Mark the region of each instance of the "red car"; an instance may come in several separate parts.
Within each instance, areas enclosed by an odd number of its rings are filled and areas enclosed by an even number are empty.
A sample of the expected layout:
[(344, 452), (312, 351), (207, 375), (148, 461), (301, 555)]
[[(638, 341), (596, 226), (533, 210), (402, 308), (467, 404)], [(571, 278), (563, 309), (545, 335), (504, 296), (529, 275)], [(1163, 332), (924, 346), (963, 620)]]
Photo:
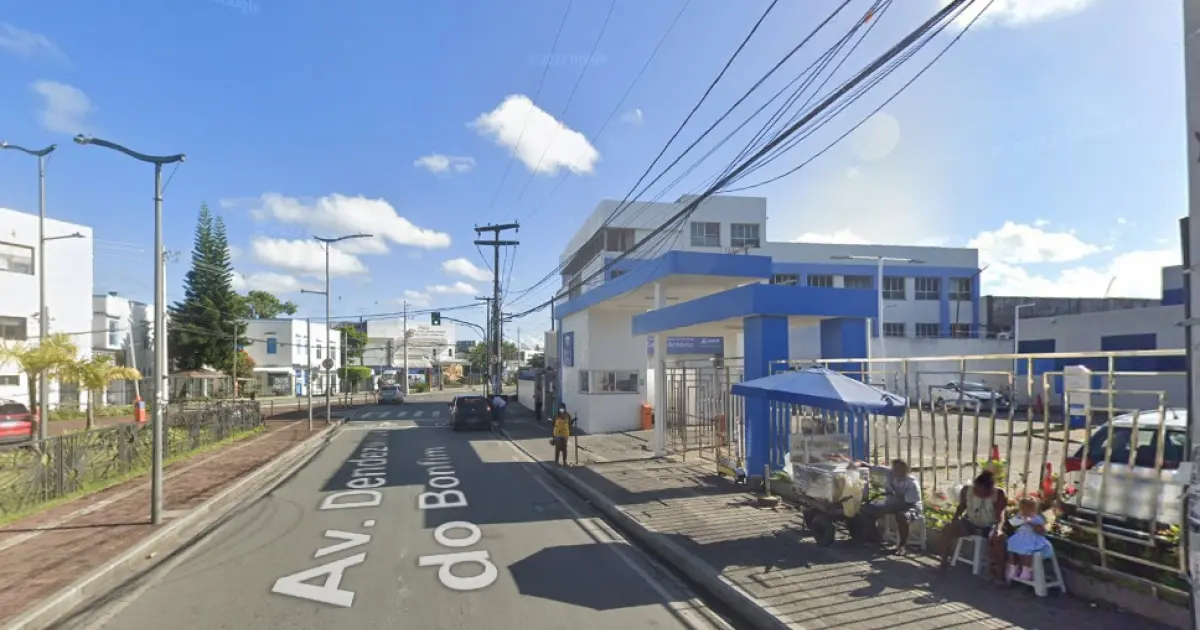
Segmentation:
[(0, 443), (14, 443), (27, 441), (32, 439), (33, 417), (29, 410), (24, 404), (9, 400), (0, 400)]

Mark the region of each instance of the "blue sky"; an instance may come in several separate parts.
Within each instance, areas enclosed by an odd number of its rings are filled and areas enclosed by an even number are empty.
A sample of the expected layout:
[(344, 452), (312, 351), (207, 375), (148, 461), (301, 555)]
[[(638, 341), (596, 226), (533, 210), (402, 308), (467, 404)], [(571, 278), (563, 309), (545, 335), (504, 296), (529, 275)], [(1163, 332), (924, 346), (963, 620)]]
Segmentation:
[[(525, 288), (553, 268), (564, 243), (601, 198), (623, 198), (768, 3), (764, 0), (618, 0), (598, 44), (609, 0), (573, 2), (556, 48), (551, 48), (568, 0), (332, 3), (314, 0), (130, 0), (121, 4), (82, 2), (9, 2), (0, 13), (0, 139), (24, 145), (61, 144), (48, 169), (50, 216), (93, 226), (97, 240), (95, 290), (152, 298), (152, 168), (106, 150), (73, 146), (69, 137), (82, 131), (149, 153), (187, 153), (166, 191), (166, 245), (183, 256), (170, 270), (169, 300), (177, 300), (198, 207), (205, 201), (228, 222), (241, 283), (275, 291), (301, 305), (300, 315), (323, 315), (323, 301), (294, 290), (320, 286), (321, 258), (309, 235), (370, 231), (382, 237), (335, 255), (335, 316), (394, 312), (405, 297), (423, 307), (465, 304), (486, 286), (472, 225), (516, 219), (522, 223), (510, 287)], [(1179, 262), (1176, 220), (1185, 214), (1186, 152), (1179, 3), (1117, 0), (996, 0), (987, 14), (932, 70), (854, 134), (796, 174), (746, 193), (769, 198), (769, 239), (980, 246), (986, 292), (1049, 295), (1102, 295), (1155, 295), (1160, 265)], [(673, 158), (838, 3), (783, 1), (667, 157)], [(899, 86), (889, 79), (747, 184), (792, 168), (862, 119)], [(878, 28), (837, 78), (845, 78), (947, 0), (905, 0), (878, 17)], [(36, 211), (33, 164), (0, 154), (0, 207)], [(664, 189), (674, 172), (645, 196), (671, 199), (696, 189), (732, 157), (743, 143), (730, 142), (675, 188)], [(739, 121), (816, 57), (828, 37), (805, 49), (733, 118)], [(685, 3), (680, 21), (623, 103), (621, 97)], [(904, 80), (962, 24), (952, 27), (894, 77)], [(847, 28), (872, 2), (855, 0), (839, 24)], [(549, 295), (549, 286), (514, 305), (529, 306)], [(547, 313), (525, 322), (526, 331), (546, 327)]]

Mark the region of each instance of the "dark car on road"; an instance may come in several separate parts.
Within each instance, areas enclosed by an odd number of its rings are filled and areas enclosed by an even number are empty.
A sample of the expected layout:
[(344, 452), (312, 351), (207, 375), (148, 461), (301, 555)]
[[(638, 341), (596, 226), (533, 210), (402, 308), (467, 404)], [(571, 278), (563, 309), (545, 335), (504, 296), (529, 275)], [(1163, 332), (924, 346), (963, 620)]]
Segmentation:
[(378, 404), (402, 404), (404, 401), (403, 390), (398, 386), (388, 386), (381, 389), (378, 396)]
[(456, 431), (475, 428), (477, 429), (490, 427), (491, 417), (491, 405), (485, 396), (457, 396), (450, 402), (451, 416), (451, 430)]

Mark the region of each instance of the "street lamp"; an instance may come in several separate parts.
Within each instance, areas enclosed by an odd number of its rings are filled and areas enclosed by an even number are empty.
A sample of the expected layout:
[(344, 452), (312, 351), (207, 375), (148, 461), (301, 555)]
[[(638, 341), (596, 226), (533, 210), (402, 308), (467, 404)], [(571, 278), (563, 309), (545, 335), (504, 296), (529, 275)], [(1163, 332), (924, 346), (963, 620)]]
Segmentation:
[[(57, 148), (56, 143), (39, 150), (34, 150), (0, 141), (0, 149), (7, 149), (19, 151), (37, 158), (38, 172), (38, 199), (39, 211), (38, 234), (38, 266), (37, 273), (39, 280), (39, 344), (44, 343), (48, 333), (48, 318), (46, 314), (46, 284), (44, 245), (46, 240), (44, 236), (46, 215), (45, 196), (45, 158)], [(46, 402), (47, 396), (48, 378), (44, 370), (39, 379), (39, 398), (37, 402), (39, 417), (39, 440), (45, 440), (48, 435), (47, 423), (48, 415)], [(36, 401), (30, 401), (31, 405)]]
[[(830, 259), (839, 260), (864, 260), (877, 261), (877, 274), (876, 283), (878, 311), (880, 358), (886, 357), (886, 346), (884, 330), (884, 289), (883, 284), (884, 262), (893, 262), (913, 264), (924, 264), (923, 260), (910, 258), (869, 255), (834, 255)], [(868, 331), (868, 341), (871, 337), (871, 331)]]
[(166, 164), (185, 162), (185, 154), (161, 156), (146, 155), (109, 141), (80, 134), (73, 139), (79, 145), (95, 145), (122, 153), (139, 161), (154, 164), (154, 212), (155, 252), (154, 359), (155, 387), (152, 414), (152, 433), (151, 518), (152, 524), (161, 524), (163, 503), (163, 416), (167, 402), (167, 347), (165, 310), (166, 288), (162, 210), (162, 167)]
[[(330, 251), (331, 245), (346, 240), (362, 238), (373, 238), (372, 234), (361, 233), (333, 238), (326, 238), (314, 236), (314, 239), (324, 244), (325, 248), (325, 292), (303, 291), (309, 293), (324, 294), (326, 306), (326, 359), (331, 362), (328, 364), (332, 367), (331, 334), (331, 321), (330, 311), (331, 305), (330, 272)], [(325, 393), (326, 421), (327, 425), (331, 423), (330, 374), (330, 368), (326, 368)]]
[[(1014, 308), (1013, 337), (1013, 354), (1019, 354), (1019, 329), (1020, 313), (1021, 309), (1033, 307), (1036, 303), (1017, 304)], [(1014, 358), (1013, 369), (1014, 375), (1018, 370), (1019, 358)]]

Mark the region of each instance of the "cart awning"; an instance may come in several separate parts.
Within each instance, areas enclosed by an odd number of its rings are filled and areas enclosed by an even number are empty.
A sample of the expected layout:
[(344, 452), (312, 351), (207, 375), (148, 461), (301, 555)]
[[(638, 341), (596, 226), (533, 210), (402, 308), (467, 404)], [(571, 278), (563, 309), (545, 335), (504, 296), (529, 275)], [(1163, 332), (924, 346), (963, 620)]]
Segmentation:
[(835, 411), (843, 411), (857, 413), (865, 412), (890, 416), (903, 416), (907, 409), (907, 402), (905, 398), (823, 367), (810, 367), (803, 370), (784, 372), (733, 385), (731, 393), (748, 398), (788, 403)]

